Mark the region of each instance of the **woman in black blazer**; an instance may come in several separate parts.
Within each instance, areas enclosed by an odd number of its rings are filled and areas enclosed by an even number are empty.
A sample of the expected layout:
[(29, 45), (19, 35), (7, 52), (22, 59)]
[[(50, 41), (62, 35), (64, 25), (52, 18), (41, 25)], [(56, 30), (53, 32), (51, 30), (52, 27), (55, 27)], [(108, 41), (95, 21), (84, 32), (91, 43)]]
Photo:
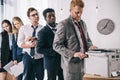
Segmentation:
[(7, 19), (3, 20), (1, 26), (2, 24), (3, 32), (1, 32), (0, 36), (1, 36), (0, 40), (1, 38), (1, 50), (0, 54), (1, 52), (0, 58), (1, 56), (0, 61), (0, 74), (3, 76), (0, 76), (2, 80), (6, 80), (7, 74), (7, 73), (3, 68), (6, 64), (10, 62), (12, 58), (12, 52), (11, 48), (12, 44), (12, 25), (9, 20), (5, 20)]

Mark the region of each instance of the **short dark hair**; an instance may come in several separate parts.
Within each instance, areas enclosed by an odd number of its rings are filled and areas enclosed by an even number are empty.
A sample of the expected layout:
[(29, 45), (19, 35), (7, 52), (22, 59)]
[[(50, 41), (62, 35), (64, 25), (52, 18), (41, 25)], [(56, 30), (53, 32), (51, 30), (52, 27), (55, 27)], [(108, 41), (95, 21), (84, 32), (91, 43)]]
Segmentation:
[(28, 18), (30, 16), (30, 12), (34, 11), (35, 9), (36, 11), (38, 10), (32, 7), (31, 7), (29, 8), (28, 9), (27, 14)]
[(55, 12), (54, 9), (50, 8), (48, 8), (44, 10), (43, 13), (44, 18), (46, 18), (46, 14), (49, 12)]

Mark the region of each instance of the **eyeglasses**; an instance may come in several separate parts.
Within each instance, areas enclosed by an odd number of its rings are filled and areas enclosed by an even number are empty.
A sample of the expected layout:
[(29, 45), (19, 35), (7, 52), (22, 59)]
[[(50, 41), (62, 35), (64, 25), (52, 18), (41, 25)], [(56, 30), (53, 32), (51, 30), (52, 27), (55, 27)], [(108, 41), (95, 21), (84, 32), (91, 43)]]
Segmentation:
[(38, 14), (38, 13), (34, 13), (36, 14), (29, 15), (34, 17), (39, 15)]

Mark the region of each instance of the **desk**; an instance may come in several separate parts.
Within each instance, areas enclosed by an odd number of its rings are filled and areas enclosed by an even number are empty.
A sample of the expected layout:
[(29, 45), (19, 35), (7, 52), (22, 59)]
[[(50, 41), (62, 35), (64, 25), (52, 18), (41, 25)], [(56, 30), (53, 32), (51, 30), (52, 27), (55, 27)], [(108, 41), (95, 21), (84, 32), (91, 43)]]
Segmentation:
[(83, 80), (120, 80), (120, 76), (118, 77), (108, 78), (100, 76), (94, 75), (85, 74), (83, 78)]

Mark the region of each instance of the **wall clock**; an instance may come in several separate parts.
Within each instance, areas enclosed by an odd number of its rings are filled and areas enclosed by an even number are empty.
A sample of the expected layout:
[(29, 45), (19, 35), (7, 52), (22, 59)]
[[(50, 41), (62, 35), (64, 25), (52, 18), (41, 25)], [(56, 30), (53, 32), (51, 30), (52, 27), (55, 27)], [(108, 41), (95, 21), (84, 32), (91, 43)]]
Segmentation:
[(99, 21), (97, 25), (97, 28), (98, 32), (104, 35), (108, 35), (108, 34), (112, 33), (115, 27), (114, 22), (110, 19), (103, 19)]

